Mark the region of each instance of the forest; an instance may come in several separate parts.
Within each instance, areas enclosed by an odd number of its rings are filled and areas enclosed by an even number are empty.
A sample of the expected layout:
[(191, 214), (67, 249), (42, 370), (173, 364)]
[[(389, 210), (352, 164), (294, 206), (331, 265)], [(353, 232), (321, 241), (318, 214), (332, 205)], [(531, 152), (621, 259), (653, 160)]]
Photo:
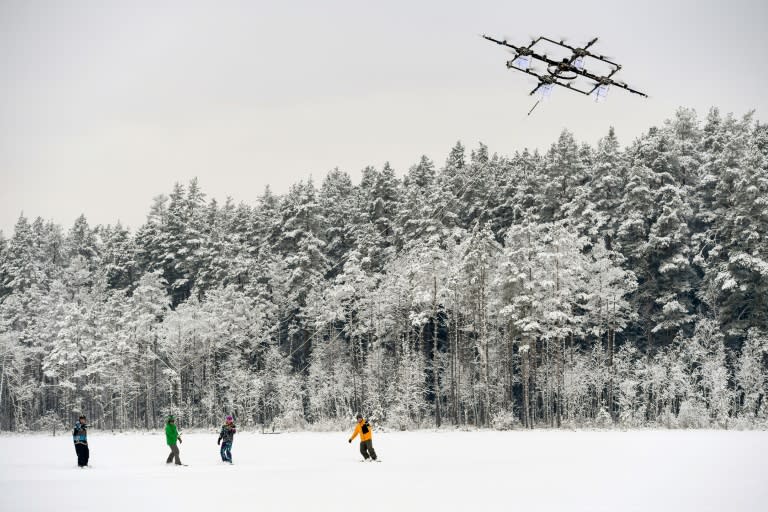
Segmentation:
[(359, 184), (339, 168), (323, 174), (322, 182), (300, 181), (282, 196), (265, 189), (254, 204), (209, 200), (196, 178), (154, 198), (143, 226), (93, 225), (82, 215), (68, 228), (43, 219), (20, 216), (12, 233), (0, 234), (0, 430), (29, 431), (66, 428), (83, 412), (98, 429), (158, 429), (169, 412), (178, 415), (180, 426), (209, 428), (231, 413), (245, 429), (337, 429), (360, 412), (386, 428), (767, 428), (768, 420), (768, 128), (750, 113), (739, 116), (712, 109), (703, 117), (683, 107), (670, 118), (623, 147), (611, 127), (595, 145), (580, 143), (566, 130), (545, 152), (522, 150), (508, 156), (456, 143), (442, 164), (424, 156), (407, 170), (370, 166), (362, 170)]

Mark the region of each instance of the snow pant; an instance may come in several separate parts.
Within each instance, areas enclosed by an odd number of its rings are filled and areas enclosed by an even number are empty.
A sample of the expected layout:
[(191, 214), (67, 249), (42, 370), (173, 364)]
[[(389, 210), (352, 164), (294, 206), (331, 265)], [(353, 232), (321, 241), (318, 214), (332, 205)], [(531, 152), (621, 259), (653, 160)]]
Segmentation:
[(232, 442), (222, 442), (220, 450), (222, 461), (227, 462), (232, 462), (232, 457), (231, 452)]
[(171, 463), (175, 459), (175, 465), (181, 465), (179, 447), (175, 444), (169, 446), (171, 451), (167, 458), (166, 463)]
[(367, 460), (369, 457), (376, 461), (377, 457), (372, 444), (372, 440), (368, 440), (360, 443), (360, 451), (364, 459)]
[(76, 443), (75, 448), (78, 460), (78, 466), (83, 467), (88, 465), (89, 455), (89, 449), (86, 444)]

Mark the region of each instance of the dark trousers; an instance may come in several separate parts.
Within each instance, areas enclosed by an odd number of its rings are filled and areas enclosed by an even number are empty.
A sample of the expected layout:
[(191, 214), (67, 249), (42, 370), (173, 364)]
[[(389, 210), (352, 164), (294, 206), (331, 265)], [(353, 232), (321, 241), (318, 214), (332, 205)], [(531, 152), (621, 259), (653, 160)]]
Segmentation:
[(175, 460), (175, 465), (181, 465), (179, 447), (175, 444), (169, 446), (171, 451), (167, 458), (166, 463), (170, 463)]
[(232, 442), (222, 442), (220, 450), (222, 461), (228, 462), (232, 462), (232, 457), (231, 452)]
[(78, 460), (78, 466), (83, 467), (88, 465), (89, 455), (89, 449), (87, 445), (78, 443), (75, 444), (75, 448)]
[(378, 459), (377, 458), (375, 451), (372, 444), (372, 440), (368, 440), (360, 443), (360, 451), (362, 455), (366, 461), (369, 457), (374, 460)]

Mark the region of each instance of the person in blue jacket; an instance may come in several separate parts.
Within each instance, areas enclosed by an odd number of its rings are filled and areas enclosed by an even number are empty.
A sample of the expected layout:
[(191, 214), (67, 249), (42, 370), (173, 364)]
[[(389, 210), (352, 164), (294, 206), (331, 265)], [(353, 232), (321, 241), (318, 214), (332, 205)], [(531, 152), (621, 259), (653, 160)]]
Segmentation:
[(75, 425), (73, 433), (73, 439), (78, 461), (78, 467), (83, 468), (88, 467), (89, 453), (89, 449), (87, 439), (87, 431), (86, 416), (81, 415)]

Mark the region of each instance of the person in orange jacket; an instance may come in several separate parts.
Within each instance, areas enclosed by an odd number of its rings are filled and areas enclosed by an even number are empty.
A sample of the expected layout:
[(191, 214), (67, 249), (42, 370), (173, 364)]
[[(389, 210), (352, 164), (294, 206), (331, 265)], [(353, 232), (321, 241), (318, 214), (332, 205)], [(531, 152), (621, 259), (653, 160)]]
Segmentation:
[(369, 424), (363, 417), (361, 414), (357, 414), (357, 423), (352, 435), (349, 439), (349, 444), (359, 433), (360, 437), (360, 451), (365, 461), (369, 459), (375, 461), (377, 460), (377, 456), (372, 444), (372, 428)]

